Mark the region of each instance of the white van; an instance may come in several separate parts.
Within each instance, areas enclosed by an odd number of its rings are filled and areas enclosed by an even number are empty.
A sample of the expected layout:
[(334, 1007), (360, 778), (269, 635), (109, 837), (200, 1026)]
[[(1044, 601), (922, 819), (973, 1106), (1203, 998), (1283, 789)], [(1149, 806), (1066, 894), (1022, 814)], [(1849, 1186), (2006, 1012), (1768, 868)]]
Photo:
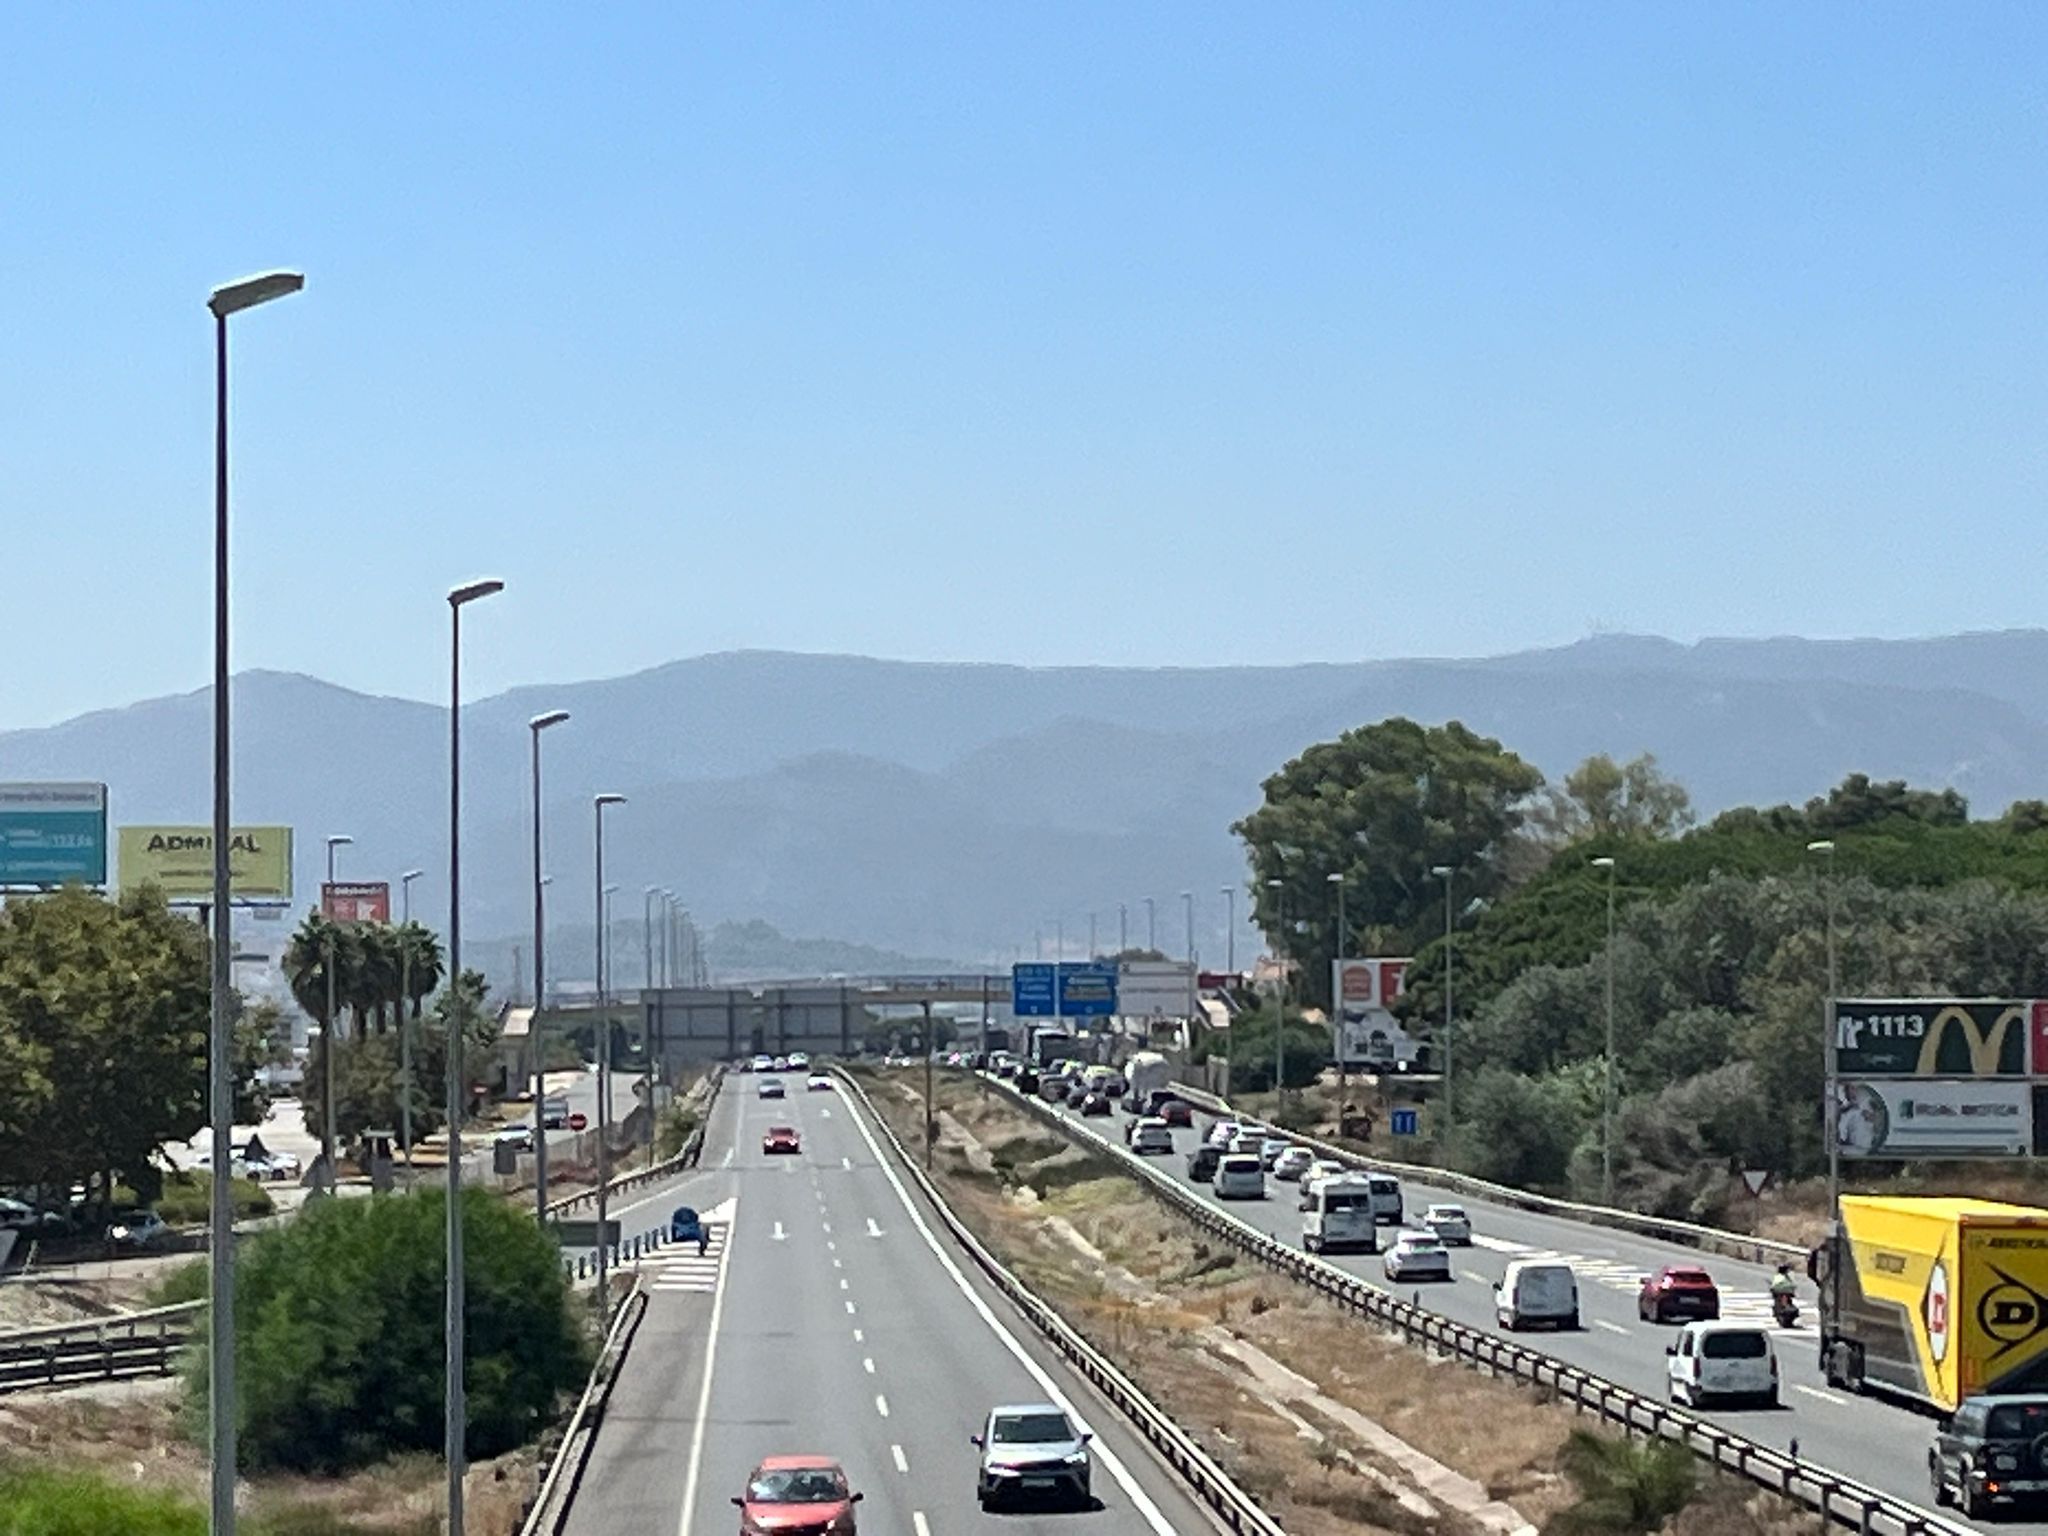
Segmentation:
[(1378, 1224), (1370, 1182), (1366, 1177), (1337, 1175), (1320, 1180), (1307, 1198), (1307, 1211), (1303, 1218), (1302, 1243), (1306, 1251), (1317, 1253), (1354, 1249), (1368, 1253), (1378, 1252), (1377, 1228)]
[(1214, 1194), (1220, 1199), (1242, 1198), (1263, 1199), (1266, 1193), (1265, 1175), (1257, 1154), (1230, 1153), (1219, 1160), (1213, 1181)]
[(1666, 1348), (1669, 1397), (1676, 1403), (1704, 1407), (1709, 1400), (1743, 1400), (1776, 1409), (1780, 1399), (1778, 1365), (1768, 1330), (1758, 1325), (1729, 1321), (1695, 1321), (1683, 1325), (1676, 1340)]
[(1556, 1328), (1576, 1330), (1580, 1326), (1578, 1290), (1574, 1273), (1567, 1263), (1545, 1260), (1517, 1260), (1509, 1262), (1502, 1281), (1495, 1287), (1496, 1314), (1499, 1325), (1513, 1332), (1530, 1325), (1548, 1325)]

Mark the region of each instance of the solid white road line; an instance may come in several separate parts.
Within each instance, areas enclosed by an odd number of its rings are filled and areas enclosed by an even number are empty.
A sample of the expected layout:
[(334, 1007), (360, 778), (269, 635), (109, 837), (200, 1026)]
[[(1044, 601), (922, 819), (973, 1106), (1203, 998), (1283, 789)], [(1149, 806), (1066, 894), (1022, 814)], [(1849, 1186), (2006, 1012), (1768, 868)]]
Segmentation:
[(899, 1472), (907, 1475), (909, 1470), (906, 1456), (900, 1444), (892, 1444), (891, 1449), (893, 1459)]
[(1463, 1278), (1484, 1285), (1490, 1284), (1489, 1278), (1479, 1272), (1468, 1270), (1464, 1270), (1460, 1272)]
[(1625, 1336), (1631, 1331), (1625, 1327), (1603, 1319), (1592, 1319), (1595, 1326), (1613, 1333)]
[[(929, 1249), (976, 1312), (1051, 1401), (1078, 1422), (1084, 1418), (1048, 1372), (1027, 1351), (968, 1282), (956, 1263), (940, 1244), (887, 1159), (862, 1113), (849, 1113), (908, 1217)], [(1176, 1536), (1175, 1528), (1133, 1475), (1127, 1466), (1098, 1439), (1091, 1447), (1103, 1467), (1119, 1485), (1156, 1536)], [(929, 1536), (929, 1530), (922, 1512), (913, 1512), (917, 1536)]]
[(1848, 1400), (1835, 1392), (1794, 1382), (1793, 1389), (1816, 1399), (1835, 1405), (1845, 1405)]
[[(727, 1289), (723, 1283), (733, 1244), (729, 1239), (720, 1253), (718, 1283), (714, 1295), (704, 1355), (703, 1373), (690, 1446), (677, 1536), (690, 1536), (704, 1448), (724, 1297)], [(728, 1236), (736, 1225), (737, 1196), (725, 1203), (733, 1209), (728, 1217)]]
[(879, 1415), (885, 1418), (889, 1417), (889, 1408), (885, 1397), (878, 1393), (874, 1400)]

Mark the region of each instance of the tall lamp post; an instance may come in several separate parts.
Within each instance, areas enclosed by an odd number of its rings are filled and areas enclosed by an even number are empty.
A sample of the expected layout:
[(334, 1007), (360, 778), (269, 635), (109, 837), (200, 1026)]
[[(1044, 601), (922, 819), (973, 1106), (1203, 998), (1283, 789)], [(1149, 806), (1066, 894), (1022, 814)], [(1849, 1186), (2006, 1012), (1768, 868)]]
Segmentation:
[(547, 1052), (542, 1022), (545, 1005), (545, 877), (543, 873), (543, 813), (541, 733), (570, 719), (569, 711), (558, 709), (535, 715), (529, 719), (532, 811), (531, 832), (534, 984), (535, 1005), (527, 1039), (534, 1055), (533, 1072), (537, 1220), (545, 1225), (549, 1183), (545, 1083)]
[(1604, 856), (1591, 860), (1592, 867), (1603, 869), (1607, 872), (1606, 910), (1605, 1049), (1603, 1076), (1602, 1140), (1603, 1204), (1611, 1206), (1613, 1199), (1613, 1136), (1615, 1032), (1615, 890), (1616, 862), (1614, 858)]
[(1234, 947), (1235, 943), (1235, 927), (1234, 908), (1235, 886), (1226, 885), (1219, 888), (1226, 901), (1226, 939), (1227, 955), (1226, 970), (1234, 976), (1236, 971)]
[(1128, 950), (1128, 910), (1127, 903), (1119, 900), (1118, 907), (1119, 935), (1119, 952), (1120, 956)]
[(1196, 1017), (1199, 1011), (1199, 981), (1197, 973), (1194, 922), (1194, 899), (1192, 890), (1184, 890), (1179, 893), (1184, 907), (1186, 955), (1188, 970), (1187, 1015), (1188, 1023), (1183, 1039), (1191, 1039)]
[[(1345, 1133), (1346, 1099), (1348, 1091), (1348, 1030), (1338, 978), (1339, 964), (1332, 963), (1332, 993), (1330, 1015), (1334, 1029), (1338, 1076), (1337, 1115), (1337, 1134), (1340, 1141)], [(1341, 872), (1333, 871), (1324, 878), (1334, 891), (1335, 923), (1332, 949), (1333, 963), (1346, 959), (1345, 878)]]
[(401, 875), (401, 923), (399, 937), (401, 981), (400, 1030), (400, 1137), (409, 1188), (413, 1180), (412, 1125), (412, 1101), (415, 1088), (411, 1060), (411, 976), (412, 942), (410, 906), (411, 883), (424, 876), (424, 870), (414, 869)]
[(466, 1470), (465, 1293), (461, 1195), (462, 1121), (467, 1095), (463, 1055), (466, 1000), (462, 985), (460, 871), (461, 791), (460, 754), (461, 614), (466, 605), (504, 590), (502, 580), (486, 579), (452, 589), (447, 596), (451, 614), (450, 775), (448, 967), (450, 999), (446, 1061), (447, 1160), (445, 1325), (444, 1457), (447, 1471), (447, 1536), (462, 1536), (464, 1529), (463, 1481)]
[(654, 940), (656, 931), (653, 921), (653, 909), (667, 900), (667, 893), (660, 887), (648, 887), (643, 906), (643, 923), (646, 948), (645, 967), (649, 990), (642, 1000), (642, 1084), (648, 1147), (653, 1148), (655, 1105), (654, 1100), (653, 1031), (655, 971), (654, 966)]
[[(211, 1168), (226, 1171), (232, 1163), (234, 993), (232, 984), (231, 883), (231, 777), (228, 372), (228, 316), (302, 289), (303, 274), (278, 270), (223, 285), (212, 290), (207, 305), (215, 320), (216, 368), (214, 555), (212, 875), (208, 1065)], [(213, 1536), (231, 1536), (235, 1528), (235, 1491), (238, 1460), (233, 1335), (232, 1183), (225, 1177), (212, 1181), (210, 1204), (209, 1404), (210, 1528)]]
[(1275, 1085), (1276, 1105), (1284, 1099), (1284, 1013), (1287, 990), (1287, 964), (1284, 945), (1285, 929), (1284, 904), (1284, 886), (1282, 880), (1276, 877), (1267, 879), (1266, 885), (1273, 893), (1275, 904), (1275, 947), (1277, 963), (1275, 1025)]
[(1144, 898), (1147, 920), (1147, 946), (1150, 951), (1157, 952), (1156, 924), (1156, 907), (1154, 898), (1149, 896)]
[(1840, 1170), (1840, 1140), (1838, 1122), (1838, 1041), (1836, 1021), (1836, 998), (1838, 986), (1836, 928), (1836, 843), (1832, 840), (1815, 840), (1806, 845), (1809, 853), (1824, 857), (1826, 864), (1826, 943), (1827, 997), (1824, 1005), (1825, 1051), (1824, 1132), (1828, 1148), (1827, 1195), (1830, 1222), (1839, 1220)]
[(1453, 988), (1454, 888), (1455, 868), (1449, 865), (1432, 866), (1432, 874), (1443, 881), (1445, 898), (1445, 938), (1444, 1023), (1442, 1069), (1444, 1101), (1444, 1127), (1447, 1132), (1454, 1120), (1453, 1059), (1453, 1033), (1454, 1019)]
[[(338, 1193), (339, 1177), (337, 1153), (334, 1041), (337, 1007), (337, 952), (334, 914), (327, 909), (327, 890), (323, 888), (322, 911), (326, 929), (327, 945), (323, 968), (325, 979), (325, 1011), (322, 1034), (323, 1058), (322, 1155), (328, 1191)], [(331, 834), (326, 837), (326, 886), (331, 887), (336, 881), (336, 857), (338, 847), (352, 845), (352, 837), (345, 834)]]
[(593, 797), (595, 825), (594, 886), (596, 909), (596, 947), (598, 1095), (597, 1283), (602, 1329), (609, 1326), (608, 1261), (608, 1202), (609, 1160), (607, 1134), (609, 1130), (607, 1080), (610, 1059), (606, 985), (606, 886), (604, 880), (604, 813), (607, 807), (626, 803), (626, 796), (616, 793), (601, 793)]

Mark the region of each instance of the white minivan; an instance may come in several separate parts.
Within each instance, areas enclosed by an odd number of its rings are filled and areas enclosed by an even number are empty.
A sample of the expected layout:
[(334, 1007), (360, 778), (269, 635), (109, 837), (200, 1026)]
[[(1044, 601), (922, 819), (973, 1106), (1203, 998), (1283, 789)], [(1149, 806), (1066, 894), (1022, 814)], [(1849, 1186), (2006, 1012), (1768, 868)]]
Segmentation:
[(1713, 1400), (1741, 1400), (1775, 1408), (1780, 1401), (1778, 1364), (1767, 1329), (1758, 1325), (1731, 1321), (1695, 1321), (1683, 1325), (1676, 1340), (1666, 1348), (1668, 1391), (1673, 1402), (1699, 1407)]
[(1306, 1199), (1308, 1208), (1303, 1218), (1302, 1245), (1307, 1252), (1319, 1253), (1353, 1249), (1369, 1253), (1378, 1252), (1378, 1222), (1370, 1183), (1366, 1177), (1337, 1175), (1320, 1180)]
[(1265, 1175), (1257, 1153), (1233, 1153), (1220, 1158), (1213, 1180), (1213, 1190), (1218, 1199), (1246, 1198), (1263, 1199), (1266, 1193)]
[(1495, 1287), (1496, 1314), (1499, 1325), (1511, 1331), (1539, 1325), (1575, 1330), (1579, 1327), (1579, 1296), (1574, 1272), (1568, 1264), (1547, 1260), (1517, 1260), (1509, 1262), (1502, 1281)]

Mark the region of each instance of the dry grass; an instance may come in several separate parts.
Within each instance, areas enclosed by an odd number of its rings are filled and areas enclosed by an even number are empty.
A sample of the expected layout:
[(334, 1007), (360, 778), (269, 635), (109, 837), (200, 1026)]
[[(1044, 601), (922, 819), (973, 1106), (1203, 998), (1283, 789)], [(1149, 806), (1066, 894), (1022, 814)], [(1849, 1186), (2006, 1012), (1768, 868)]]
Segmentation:
[[(0, 1402), (0, 1444), (9, 1450), (96, 1471), (112, 1480), (174, 1490), (202, 1503), (207, 1495), (208, 1471), (204, 1451), (183, 1433), (177, 1419), (177, 1386), (171, 1382), (153, 1382), (103, 1390), (17, 1395)], [(267, 1475), (244, 1478), (250, 1508), (259, 1513), (319, 1511), (333, 1516), (354, 1530), (404, 1536), (434, 1528), (443, 1499), (444, 1473), (437, 1457), (404, 1457), (337, 1478)], [(525, 1499), (537, 1485), (540, 1469), (537, 1451), (528, 1448), (470, 1469), (467, 1529), (479, 1536), (517, 1536)]]

